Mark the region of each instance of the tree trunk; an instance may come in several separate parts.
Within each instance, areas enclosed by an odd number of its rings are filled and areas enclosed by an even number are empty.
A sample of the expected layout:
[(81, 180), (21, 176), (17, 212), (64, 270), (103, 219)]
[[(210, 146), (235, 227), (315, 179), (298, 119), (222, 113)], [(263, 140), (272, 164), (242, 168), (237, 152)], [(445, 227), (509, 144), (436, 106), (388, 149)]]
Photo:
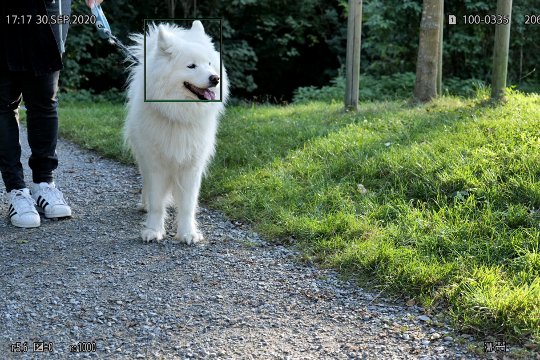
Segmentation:
[(507, 70), (509, 49), (509, 45), (511, 21), (512, 0), (497, 0), (497, 15), (507, 16), (508, 24), (504, 24), (496, 25), (493, 62), (492, 87), (492, 91), (491, 95), (492, 99), (497, 101), (504, 100), (504, 94), (506, 86)]
[(439, 96), (442, 95), (442, 79), (443, 57), (443, 38), (444, 22), (445, 18), (444, 15), (444, 1), (441, 1), (440, 16), (439, 24), (440, 22), (439, 37), (439, 49), (438, 58), (437, 81), (437, 93)]
[(358, 107), (359, 86), (361, 43), (362, 6), (362, 0), (349, 0), (347, 38), (346, 63), (346, 82), (345, 109), (357, 111)]
[(185, 18), (189, 18), (191, 15), (192, 0), (181, 0), (181, 2), (183, 9), (183, 17)]
[(168, 14), (169, 18), (175, 18), (175, 12), (176, 4), (176, 0), (167, 0)]
[[(179, 0), (182, 10), (182, 17), (187, 18), (192, 17), (196, 17), (197, 4), (197, 0)], [(167, 0), (168, 14), (170, 19), (175, 18), (176, 12), (176, 8), (178, 0)], [(193, 7), (193, 14), (190, 12)]]
[(417, 64), (416, 77), (416, 82), (414, 92), (414, 97), (416, 101), (423, 102), (428, 102), (437, 96), (437, 80), (439, 57), (439, 50), (441, 25), (440, 23), (442, 0), (424, 0), (421, 24), (420, 29), (420, 37)]

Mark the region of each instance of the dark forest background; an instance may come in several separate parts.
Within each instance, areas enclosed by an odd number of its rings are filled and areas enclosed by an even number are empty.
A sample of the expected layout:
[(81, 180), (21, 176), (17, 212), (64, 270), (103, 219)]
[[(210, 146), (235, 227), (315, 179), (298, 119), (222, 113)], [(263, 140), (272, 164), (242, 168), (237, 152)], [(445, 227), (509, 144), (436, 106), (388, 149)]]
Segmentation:
[[(115, 35), (129, 45), (129, 33), (143, 32), (143, 18), (169, 18), (172, 12), (171, 4), (175, 2), (174, 17), (223, 17), (223, 57), (229, 72), (234, 98), (277, 102), (290, 101), (295, 90), (300, 87), (327, 85), (341, 73), (345, 60), (347, 1), (301, 0), (294, 1), (276, 0), (241, 0), (223, 1), (105, 0), (102, 6)], [(409, 0), (394, 2), (379, 0), (364, 0), (361, 73), (373, 79), (386, 79), (390, 76), (415, 73), (419, 28), (422, 6), (422, 0)], [(467, 15), (486, 15), (495, 13), (496, 1), (457, 0), (445, 3), (445, 17), (452, 13), (458, 17), (458, 25), (444, 25), (443, 82), (457, 84), (462, 80), (476, 79), (483, 82), (490, 80), (492, 58), (494, 25), (464, 25), (462, 16)], [(70, 29), (65, 60), (65, 69), (61, 79), (63, 91), (91, 94), (109, 94), (113, 97), (122, 91), (126, 77), (121, 55), (114, 47), (98, 37), (94, 25), (75, 25)], [(540, 2), (536, 0), (514, 1), (508, 74), (509, 83), (524, 88), (538, 89), (540, 81), (540, 25), (524, 25), (525, 14), (540, 14)], [(74, 1), (73, 13), (90, 13), (83, 1)]]

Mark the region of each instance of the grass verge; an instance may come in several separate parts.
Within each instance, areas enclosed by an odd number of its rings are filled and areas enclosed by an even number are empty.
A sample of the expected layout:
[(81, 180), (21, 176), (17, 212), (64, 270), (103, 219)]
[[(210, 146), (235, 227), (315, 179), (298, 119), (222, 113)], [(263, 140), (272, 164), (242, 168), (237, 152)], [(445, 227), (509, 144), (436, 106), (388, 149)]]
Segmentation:
[[(411, 107), (403, 102), (365, 103), (358, 114), (342, 113), (340, 104), (312, 103), (285, 107), (261, 106), (229, 108), (220, 128), (217, 153), (202, 190), (203, 200), (233, 217), (249, 221), (259, 232), (300, 245), (306, 255), (323, 265), (335, 267), (349, 275), (361, 277), (407, 298), (414, 297), (425, 305), (444, 305), (460, 329), (495, 336), (502, 335), (513, 340), (540, 340), (540, 96), (511, 93), (507, 103), (497, 107), (485, 106), (482, 99), (442, 98), (427, 106)], [(61, 112), (61, 134), (84, 146), (124, 161), (131, 161), (122, 149), (120, 132), (123, 110), (118, 106), (97, 104), (63, 105)]]

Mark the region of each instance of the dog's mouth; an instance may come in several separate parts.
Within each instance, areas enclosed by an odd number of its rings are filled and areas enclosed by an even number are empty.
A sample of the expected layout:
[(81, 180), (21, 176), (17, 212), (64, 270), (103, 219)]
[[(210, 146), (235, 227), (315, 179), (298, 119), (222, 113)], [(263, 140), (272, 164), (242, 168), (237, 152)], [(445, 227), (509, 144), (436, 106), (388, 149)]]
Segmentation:
[(215, 93), (208, 88), (205, 89), (197, 87), (192, 84), (188, 82), (184, 82), (184, 86), (189, 90), (195, 95), (197, 96), (199, 100), (215, 100)]

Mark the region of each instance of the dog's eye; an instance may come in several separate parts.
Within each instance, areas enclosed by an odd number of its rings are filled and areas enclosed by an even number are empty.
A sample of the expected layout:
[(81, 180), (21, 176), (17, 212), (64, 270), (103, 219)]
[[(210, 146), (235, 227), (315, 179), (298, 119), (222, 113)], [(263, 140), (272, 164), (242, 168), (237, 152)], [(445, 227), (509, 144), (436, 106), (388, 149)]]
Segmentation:
[(194, 69), (198, 66), (195, 64), (191, 64), (187, 66), (187, 67), (191, 69)]
[(211, 66), (211, 63), (209, 61), (209, 66)]

